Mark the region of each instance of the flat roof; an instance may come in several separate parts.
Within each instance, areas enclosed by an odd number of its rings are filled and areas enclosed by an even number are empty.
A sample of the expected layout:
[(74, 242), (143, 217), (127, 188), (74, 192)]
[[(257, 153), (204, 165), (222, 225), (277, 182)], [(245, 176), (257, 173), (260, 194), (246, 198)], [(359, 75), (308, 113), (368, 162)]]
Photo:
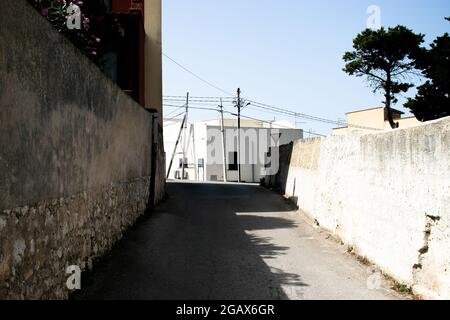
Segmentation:
[[(241, 127), (242, 130), (249, 129), (263, 129), (282, 130), (287, 130), (300, 131), (304, 132), (304, 129), (296, 128), (282, 128), (264, 127)], [(219, 125), (206, 125), (208, 129), (209, 128), (221, 128), (221, 126)], [(225, 124), (224, 128), (227, 129), (233, 129), (237, 130), (237, 127), (235, 126), (226, 126)]]
[(401, 120), (410, 119), (414, 119), (412, 118), (417, 119), (416, 116), (412, 115), (414, 116), (410, 116), (401, 118)]
[[(354, 114), (355, 113), (360, 113), (374, 110), (383, 109), (386, 107), (372, 107), (374, 108), (370, 108), (359, 110), (346, 113), (346, 115)], [(396, 113), (403, 114), (405, 113), (401, 111), (393, 108), (391, 108), (391, 110)]]

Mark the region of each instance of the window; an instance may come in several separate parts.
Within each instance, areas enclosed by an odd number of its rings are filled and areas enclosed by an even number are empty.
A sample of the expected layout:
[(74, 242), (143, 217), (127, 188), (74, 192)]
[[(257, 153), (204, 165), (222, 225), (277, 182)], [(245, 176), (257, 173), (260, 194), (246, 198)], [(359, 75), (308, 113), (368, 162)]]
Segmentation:
[(272, 164), (272, 146), (266, 154), (265, 152), (265, 164), (264, 166), (266, 169), (271, 168)]
[[(185, 169), (188, 168), (188, 159), (186, 158), (184, 158), (184, 167)], [(183, 167), (183, 160), (181, 157), (179, 160), (179, 168), (182, 169)]]
[(238, 153), (236, 152), (230, 152), (229, 155), (229, 161), (228, 170), (231, 171), (238, 171)]
[(205, 167), (204, 160), (205, 159), (198, 159), (198, 168), (204, 168)]
[[(182, 175), (182, 171), (178, 170), (175, 173), (175, 179), (180, 180), (181, 180)], [(184, 176), (184, 180), (188, 180), (189, 179), (189, 175), (187, 171), (185, 171)]]

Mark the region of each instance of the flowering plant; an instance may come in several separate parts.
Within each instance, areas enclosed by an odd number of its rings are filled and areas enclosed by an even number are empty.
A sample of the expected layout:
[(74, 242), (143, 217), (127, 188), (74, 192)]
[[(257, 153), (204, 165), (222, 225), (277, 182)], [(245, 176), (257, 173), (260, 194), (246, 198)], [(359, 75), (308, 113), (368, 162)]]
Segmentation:
[[(103, 13), (98, 9), (97, 0), (71, 1), (63, 0), (28, 0), (58, 31), (67, 37), (88, 56), (95, 61), (98, 60), (102, 45), (101, 40), (94, 32), (91, 27), (91, 21), (97, 19), (96, 15), (106, 14), (106, 7)], [(69, 13), (71, 12), (79, 18), (81, 22), (79, 28), (68, 28), (68, 20), (75, 17)], [(74, 8), (78, 9), (75, 12)]]

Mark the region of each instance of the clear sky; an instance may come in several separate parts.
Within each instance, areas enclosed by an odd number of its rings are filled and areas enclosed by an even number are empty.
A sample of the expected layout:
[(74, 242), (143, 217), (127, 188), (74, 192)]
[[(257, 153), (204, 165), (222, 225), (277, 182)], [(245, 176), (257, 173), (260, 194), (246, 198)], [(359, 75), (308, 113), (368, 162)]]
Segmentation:
[[(317, 0), (313, 1), (295, 0), (192, 0), (188, 1), (174, 0), (163, 0), (163, 52), (200, 76), (229, 92), (235, 92), (237, 87), (241, 87), (244, 97), (279, 107), (334, 120), (345, 119), (345, 112), (367, 107), (381, 106), (382, 95), (374, 95), (362, 78), (350, 77), (342, 71), (343, 65), (342, 54), (351, 49), (354, 36), (365, 28), (368, 15), (366, 11), (370, 5), (380, 6), (382, 25), (386, 27), (401, 24), (426, 35), (427, 45), (437, 36), (450, 31), (450, 23), (444, 20), (444, 16), (450, 16), (450, 0), (444, 0), (348, 0), (344, 1)], [(192, 96), (223, 96), (224, 94), (193, 77), (166, 58), (163, 57), (164, 95), (185, 95), (188, 90)], [(243, 114), (266, 120), (295, 120), (249, 108)], [(328, 134), (333, 126), (314, 122), (297, 123), (302, 128)], [(212, 119), (218, 117), (216, 112), (197, 111), (192, 113), (192, 119)], [(176, 109), (166, 108), (166, 114), (173, 113)], [(396, 107), (404, 111), (401, 100)]]

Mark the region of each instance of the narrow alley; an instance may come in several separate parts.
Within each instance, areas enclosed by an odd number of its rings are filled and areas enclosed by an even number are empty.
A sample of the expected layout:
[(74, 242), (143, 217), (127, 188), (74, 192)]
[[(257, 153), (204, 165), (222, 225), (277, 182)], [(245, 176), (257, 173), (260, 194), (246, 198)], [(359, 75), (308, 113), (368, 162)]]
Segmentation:
[(258, 300), (281, 299), (399, 299), (399, 295), (384, 284), (377, 290), (368, 289), (367, 280), (370, 275), (368, 268), (346, 253), (344, 247), (327, 238), (326, 234), (308, 224), (283, 197), (256, 185), (176, 183), (168, 182), (168, 199), (153, 214), (141, 220), (83, 280), (82, 291), (72, 298), (79, 299), (245, 299)]

